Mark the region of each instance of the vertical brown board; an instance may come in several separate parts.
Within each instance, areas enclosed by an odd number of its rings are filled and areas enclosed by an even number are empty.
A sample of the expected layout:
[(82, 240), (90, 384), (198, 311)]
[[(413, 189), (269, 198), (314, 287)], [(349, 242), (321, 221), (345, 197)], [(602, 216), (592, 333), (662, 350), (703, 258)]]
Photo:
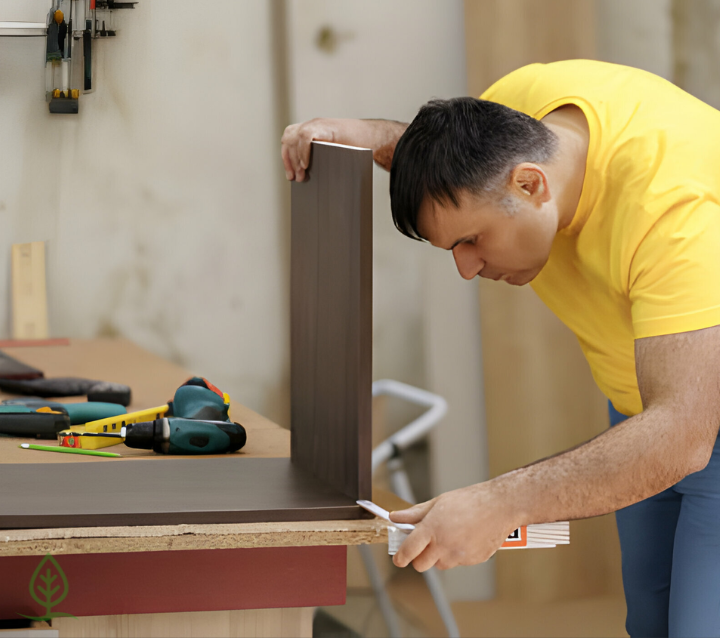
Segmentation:
[(354, 499), (370, 499), (372, 332), (372, 154), (370, 150), (316, 142), (312, 144), (312, 157), (306, 182), (292, 184), (291, 277), (291, 455), (293, 463), (310, 472), (333, 488)]

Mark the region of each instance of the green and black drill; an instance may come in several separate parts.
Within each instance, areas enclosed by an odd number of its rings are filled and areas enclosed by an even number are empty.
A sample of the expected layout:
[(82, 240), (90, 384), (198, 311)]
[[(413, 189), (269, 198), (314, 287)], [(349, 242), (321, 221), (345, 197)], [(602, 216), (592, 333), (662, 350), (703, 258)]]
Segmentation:
[(174, 417), (157, 419), (149, 422), (135, 423), (122, 427), (121, 432), (125, 445), (134, 448), (153, 450), (157, 453), (168, 454), (218, 454), (237, 451), (246, 444), (246, 431), (241, 425), (226, 421), (205, 421)]
[(237, 451), (245, 445), (247, 437), (244, 427), (231, 421), (229, 417), (229, 397), (204, 378), (194, 377), (177, 390), (173, 399), (168, 405), (168, 410), (166, 414), (151, 421), (131, 423), (123, 426), (120, 433), (127, 447), (152, 450), (162, 454), (218, 454)]

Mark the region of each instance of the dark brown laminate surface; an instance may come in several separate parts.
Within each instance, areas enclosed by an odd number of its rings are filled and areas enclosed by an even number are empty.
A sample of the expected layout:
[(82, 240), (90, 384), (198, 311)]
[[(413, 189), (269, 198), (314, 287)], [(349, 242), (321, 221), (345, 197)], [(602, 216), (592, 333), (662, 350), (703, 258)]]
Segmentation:
[(370, 150), (314, 142), (308, 181), (292, 184), (291, 371), (292, 430), (291, 451), (293, 462), (352, 499), (370, 499), (372, 322), (372, 154)]
[(168, 464), (147, 459), (128, 462), (107, 458), (104, 463), (28, 464), (0, 465), (0, 529), (28, 528), (237, 523), (312, 520), (336, 520), (360, 517), (359, 509), (352, 500), (290, 463), (289, 459), (205, 458), (178, 459)]

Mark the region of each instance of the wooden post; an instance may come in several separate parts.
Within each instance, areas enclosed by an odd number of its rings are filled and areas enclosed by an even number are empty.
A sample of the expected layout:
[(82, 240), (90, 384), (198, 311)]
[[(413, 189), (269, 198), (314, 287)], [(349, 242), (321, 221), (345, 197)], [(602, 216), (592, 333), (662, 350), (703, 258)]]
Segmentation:
[(46, 285), (45, 258), (45, 246), (43, 241), (22, 244), (13, 244), (12, 249), (12, 333), (13, 339), (48, 339), (48, 319)]

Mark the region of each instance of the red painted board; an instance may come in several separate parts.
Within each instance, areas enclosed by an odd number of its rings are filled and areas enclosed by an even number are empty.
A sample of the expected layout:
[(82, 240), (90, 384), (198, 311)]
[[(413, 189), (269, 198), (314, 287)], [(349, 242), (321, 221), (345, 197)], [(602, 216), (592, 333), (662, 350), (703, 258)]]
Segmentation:
[[(59, 568), (47, 560), (34, 580), (33, 576), (44, 556), (0, 557), (0, 619), (18, 618), (22, 615), (39, 617), (58, 612), (79, 616), (227, 610), (342, 605), (345, 601), (346, 577), (346, 546), (326, 546), (322, 547), (296, 547), (70, 555), (53, 556)], [(51, 579), (50, 588), (59, 587), (50, 597), (51, 607), (44, 607), (32, 597), (29, 585), (33, 582), (35, 595), (42, 600), (48, 600), (42, 578)], [(67, 581), (67, 596), (59, 600), (65, 589), (62, 573)]]
[(69, 346), (71, 341), (67, 338), (52, 338), (50, 339), (18, 339), (0, 340), (0, 348), (31, 347), (64, 346)]

